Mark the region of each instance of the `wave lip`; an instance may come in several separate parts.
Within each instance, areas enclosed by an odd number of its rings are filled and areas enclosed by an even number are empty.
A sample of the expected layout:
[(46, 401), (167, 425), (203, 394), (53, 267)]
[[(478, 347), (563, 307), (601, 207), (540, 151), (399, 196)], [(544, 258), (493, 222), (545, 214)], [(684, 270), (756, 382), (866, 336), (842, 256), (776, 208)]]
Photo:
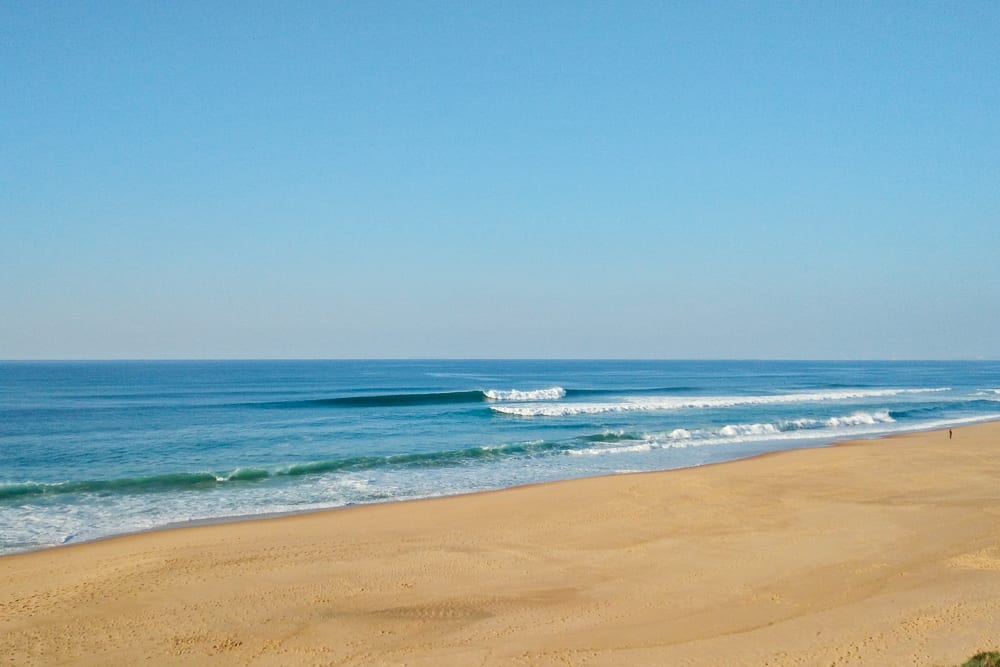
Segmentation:
[(336, 407), (397, 407), (404, 406), (483, 402), (485, 398), (483, 392), (476, 390), (472, 391), (438, 392), (423, 392), (377, 395), (348, 396), (331, 398), (307, 399), (258, 404), (260, 407), (283, 408)]
[(759, 405), (833, 401), (897, 396), (903, 394), (950, 391), (950, 388), (926, 388), (922, 389), (864, 389), (772, 395), (736, 396), (673, 397), (667, 396), (642, 399), (630, 399), (619, 402), (565, 403), (554, 405), (512, 405), (490, 406), (494, 412), (523, 417), (558, 417), (641, 411), (664, 411), (684, 409), (724, 408), (746, 405)]
[(205, 472), (182, 472), (148, 476), (101, 480), (70, 481), (53, 483), (27, 482), (0, 485), (0, 501), (18, 499), (32, 496), (79, 493), (137, 493), (167, 491), (215, 486), (220, 479), (215, 475)]
[(566, 390), (558, 386), (554, 387), (534, 390), (519, 390), (515, 389), (507, 390), (501, 390), (491, 389), (483, 392), (486, 399), (493, 401), (517, 401), (524, 402), (533, 401), (556, 400), (560, 399), (566, 396)]

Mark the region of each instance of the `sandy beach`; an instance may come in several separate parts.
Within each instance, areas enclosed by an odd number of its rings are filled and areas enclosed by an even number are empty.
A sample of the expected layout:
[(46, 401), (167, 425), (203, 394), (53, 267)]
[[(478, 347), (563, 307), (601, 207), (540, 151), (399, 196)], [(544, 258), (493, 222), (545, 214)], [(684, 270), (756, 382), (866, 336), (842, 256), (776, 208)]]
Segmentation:
[(81, 664), (428, 665), (957, 665), (977, 651), (1000, 648), (1000, 422), (939, 431), (781, 453), (701, 468), (570, 481), (467, 496), (359, 507), (283, 518), (166, 530), (0, 558), (0, 662), (12, 665)]

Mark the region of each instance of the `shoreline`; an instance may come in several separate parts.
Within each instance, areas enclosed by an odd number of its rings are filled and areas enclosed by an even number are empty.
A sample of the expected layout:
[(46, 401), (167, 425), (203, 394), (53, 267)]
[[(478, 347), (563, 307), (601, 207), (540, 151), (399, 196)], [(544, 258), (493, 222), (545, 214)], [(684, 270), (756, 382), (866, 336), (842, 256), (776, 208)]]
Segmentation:
[(169, 522), (159, 526), (101, 536), (79, 541), (69, 541), (0, 555), (0, 564), (6, 558), (80, 546), (140, 535), (208, 526), (223, 526), (228, 524), (278, 520), (299, 516), (345, 511), (365, 507), (411, 503), (498, 493), (517, 489), (551, 485), (590, 479), (600, 479), (634, 475), (657, 475), (692, 469), (701, 469), (761, 458), (788, 452), (835, 447), (870, 441), (887, 440), (912, 434), (939, 432), (981, 424), (1000, 423), (1000, 418), (991, 416), (984, 418), (971, 418), (954, 422), (949, 426), (933, 426), (865, 436), (813, 445), (803, 445), (754, 453), (741, 457), (681, 467), (653, 470), (640, 470), (524, 483), (506, 487), (424, 497), (396, 499), (329, 507), (322, 507), (296, 511), (283, 511), (213, 517)]
[(956, 664), (1000, 638), (1000, 497), (1000, 421), (953, 427), (955, 440), (944, 430), (911, 432), (782, 451), (693, 467), (556, 481), (464, 494), (160, 528), (0, 557), (10, 575), (0, 588), (0, 650), (17, 665), (71, 661), (89, 665), (147, 659), (170, 664), (213, 662), (276, 664), (556, 664), (717, 664), (719, 656), (728, 664)]

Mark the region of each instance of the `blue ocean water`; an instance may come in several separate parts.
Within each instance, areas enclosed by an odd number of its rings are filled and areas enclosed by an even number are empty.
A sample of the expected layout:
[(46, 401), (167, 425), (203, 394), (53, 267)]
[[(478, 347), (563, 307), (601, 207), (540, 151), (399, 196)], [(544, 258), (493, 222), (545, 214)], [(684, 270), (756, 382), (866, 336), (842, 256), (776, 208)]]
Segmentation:
[(677, 468), (733, 459), (780, 449), (823, 445), (839, 440), (1000, 419), (1000, 362), (512, 361), (223, 361), (215, 362), (0, 362), (0, 553), (10, 553), (195, 520), (296, 511), (469, 492), (535, 482), (613, 473)]

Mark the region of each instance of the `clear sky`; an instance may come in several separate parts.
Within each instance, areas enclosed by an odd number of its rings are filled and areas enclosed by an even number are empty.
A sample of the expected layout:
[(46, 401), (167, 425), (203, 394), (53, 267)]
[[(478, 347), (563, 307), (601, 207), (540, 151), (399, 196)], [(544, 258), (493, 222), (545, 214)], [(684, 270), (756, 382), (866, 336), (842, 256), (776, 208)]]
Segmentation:
[(1000, 358), (1000, 3), (994, 2), (152, 2), (55, 2), (4, 0), (0, 5), (0, 358), (334, 358), (349, 357)]

